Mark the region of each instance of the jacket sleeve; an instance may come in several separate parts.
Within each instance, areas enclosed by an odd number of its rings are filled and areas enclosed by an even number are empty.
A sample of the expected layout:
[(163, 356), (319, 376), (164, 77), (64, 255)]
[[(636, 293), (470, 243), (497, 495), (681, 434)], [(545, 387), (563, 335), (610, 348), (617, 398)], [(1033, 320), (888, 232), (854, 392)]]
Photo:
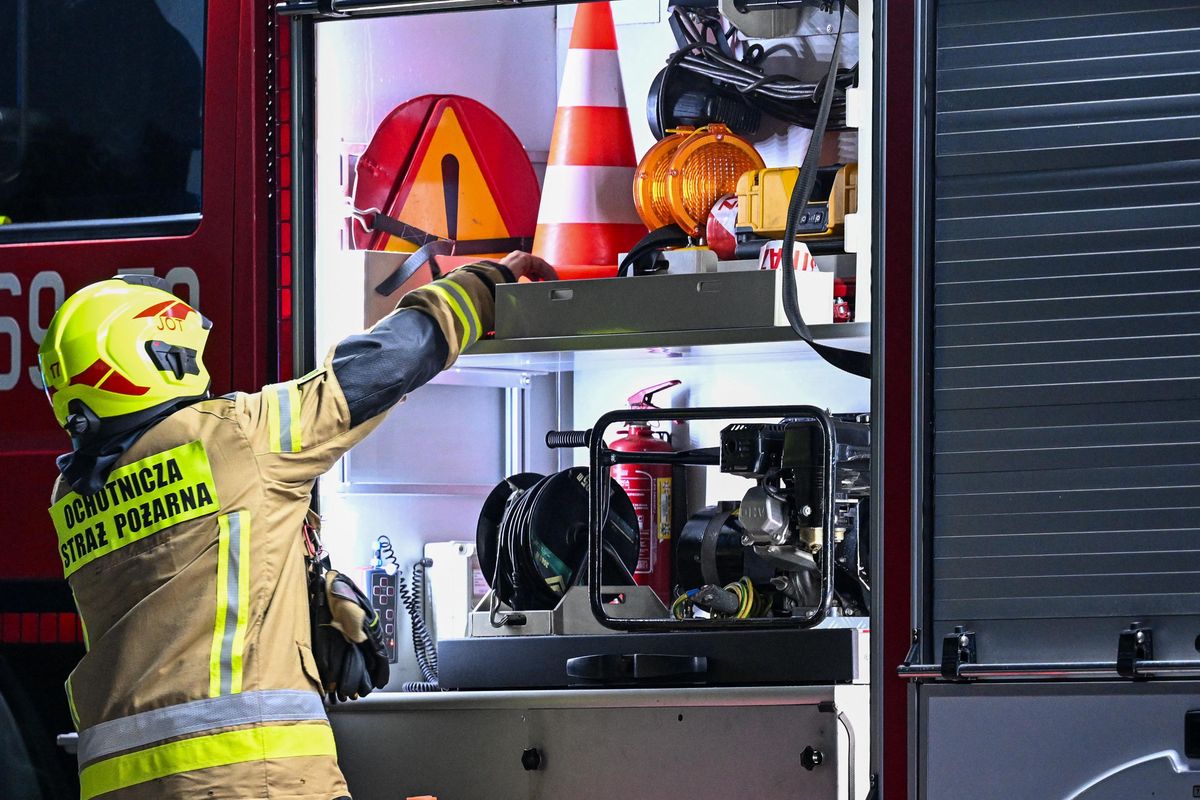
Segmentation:
[(502, 266), (485, 262), (463, 267), (406, 295), (393, 312), (366, 331), (348, 337), (332, 348), (321, 367), (295, 380), (267, 386), (257, 393), (237, 395), (238, 414), (266, 476), (285, 482), (304, 482), (322, 475), (351, 447), (363, 439), (408, 392), (424, 384), (454, 363), (463, 349), (494, 329), (495, 284), (514, 280), (512, 274)]

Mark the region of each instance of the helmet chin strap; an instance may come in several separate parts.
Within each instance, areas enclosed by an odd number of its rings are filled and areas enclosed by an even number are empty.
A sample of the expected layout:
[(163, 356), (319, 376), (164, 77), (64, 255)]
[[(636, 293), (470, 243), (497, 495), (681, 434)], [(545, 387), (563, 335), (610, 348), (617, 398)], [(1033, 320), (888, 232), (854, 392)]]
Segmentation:
[[(72, 451), (58, 457), (57, 465), (66, 482), (80, 494), (89, 495), (101, 490), (117, 461), (145, 432), (167, 416), (188, 405), (209, 398), (207, 389), (203, 395), (187, 398), (179, 398), (144, 411), (119, 417), (100, 419), (83, 403), (78, 401), (70, 407), (71, 413), (68, 417), (67, 430), (71, 435)], [(83, 431), (77, 435), (72, 431), (73, 423)]]

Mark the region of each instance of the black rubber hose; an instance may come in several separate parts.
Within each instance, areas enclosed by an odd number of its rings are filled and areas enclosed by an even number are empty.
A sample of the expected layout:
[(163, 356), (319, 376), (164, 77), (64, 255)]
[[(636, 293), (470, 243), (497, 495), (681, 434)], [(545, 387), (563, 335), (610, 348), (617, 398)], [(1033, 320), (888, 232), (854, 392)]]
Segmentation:
[(838, 30), (829, 68), (822, 90), (816, 124), (790, 201), (782, 247), (782, 300), (785, 314), (793, 330), (830, 364), (849, 373), (870, 379), (872, 370), (870, 354), (828, 346), (815, 341), (799, 310), (794, 266), (794, 243), (800, 217), (806, 210), (815, 181), (823, 135), (827, 124), (836, 85), (837, 63), (840, 56), (845, 7), (842, 2)]

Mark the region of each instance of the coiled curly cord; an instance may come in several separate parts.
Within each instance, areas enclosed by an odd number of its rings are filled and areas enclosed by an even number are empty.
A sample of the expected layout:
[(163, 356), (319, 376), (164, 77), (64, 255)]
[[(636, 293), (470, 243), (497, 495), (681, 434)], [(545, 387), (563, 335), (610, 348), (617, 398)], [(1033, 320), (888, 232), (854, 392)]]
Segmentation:
[(396, 579), (397, 593), (410, 619), (410, 629), (415, 657), (424, 680), (404, 682), (401, 689), (406, 692), (439, 692), (437, 653), (436, 644), (427, 627), (422, 610), (425, 587), (425, 571), (432, 563), (431, 559), (424, 558), (414, 563), (412, 570), (412, 590), (405, 579), (389, 537), (380, 535), (377, 539), (380, 560), (391, 565)]
[(412, 570), (412, 587), (411, 591), (402, 574), (397, 573), (397, 592), (409, 616), (411, 637), (417, 662), (425, 681), (433, 685), (433, 689), (405, 689), (411, 691), (435, 691), (437, 687), (438, 673), (437, 650), (436, 643), (429, 631), (422, 612), (425, 578), (425, 570), (433, 563), (428, 559), (422, 559), (414, 563)]

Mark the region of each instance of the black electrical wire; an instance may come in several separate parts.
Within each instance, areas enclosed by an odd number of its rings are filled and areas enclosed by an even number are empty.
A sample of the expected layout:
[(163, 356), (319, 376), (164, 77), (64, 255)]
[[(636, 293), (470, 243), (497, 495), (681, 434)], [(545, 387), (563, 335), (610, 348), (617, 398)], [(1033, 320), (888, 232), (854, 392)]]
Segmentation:
[(511, 615), (498, 613), (499, 602), (504, 602), (515, 610), (527, 600), (544, 588), (546, 592), (550, 592), (543, 578), (537, 574), (529, 558), (524, 555), (529, 551), (530, 520), (537, 498), (552, 476), (543, 478), (527, 490), (511, 495), (498, 528), (496, 548), (496, 564), (492, 582), (493, 600), (490, 616), (491, 625), (498, 628), (505, 625)]
[(426, 569), (433, 564), (430, 559), (422, 559), (414, 563), (412, 570), (412, 588), (411, 593), (402, 575), (397, 574), (397, 592), (405, 606), (410, 618), (410, 630), (413, 646), (421, 672), (427, 681), (436, 683), (438, 678), (438, 663), (436, 642), (429, 632), (423, 611), (424, 607)]
[(838, 31), (825, 80), (818, 113), (805, 157), (791, 197), (783, 239), (785, 245), (782, 250), (782, 301), (786, 317), (794, 331), (830, 364), (849, 373), (870, 379), (872, 370), (870, 354), (833, 347), (815, 341), (799, 310), (794, 263), (794, 248), (789, 244), (795, 240), (800, 216), (806, 211), (817, 173), (822, 140), (829, 117), (837, 76), (842, 37), (845, 8), (844, 0), (840, 0)]
[(436, 643), (429, 631), (424, 615), (425, 571), (433, 563), (428, 559), (417, 560), (412, 567), (412, 586), (411, 590), (402, 572), (389, 536), (378, 536), (377, 540), (381, 562), (387, 562), (394, 570), (398, 595), (410, 621), (410, 631), (414, 654), (424, 680), (419, 682), (407, 682), (401, 687), (405, 691), (438, 691), (438, 664)]
[[(685, 12), (677, 7), (673, 15), (684, 44), (668, 61), (667, 71), (677, 67), (707, 78), (740, 94), (753, 108), (791, 124), (813, 128), (820, 100), (820, 83), (810, 84), (784, 74), (766, 74), (761, 66), (770, 55), (783, 51), (795, 52), (791, 45), (781, 44), (766, 48), (756, 43), (746, 46), (744, 55), (739, 60), (730, 45), (730, 36), (736, 36), (736, 30), (722, 31), (714, 20), (695, 11)], [(856, 66), (850, 69), (837, 69), (835, 84), (840, 91), (834, 101), (836, 127), (844, 127), (845, 107), (844, 90), (855, 83), (857, 72)]]
[(786, 52), (798, 59), (800, 55), (797, 49), (792, 45), (788, 43), (780, 43), (764, 49), (761, 44), (755, 44), (748, 48), (746, 59), (748, 63), (760, 64), (772, 55), (778, 52)]

